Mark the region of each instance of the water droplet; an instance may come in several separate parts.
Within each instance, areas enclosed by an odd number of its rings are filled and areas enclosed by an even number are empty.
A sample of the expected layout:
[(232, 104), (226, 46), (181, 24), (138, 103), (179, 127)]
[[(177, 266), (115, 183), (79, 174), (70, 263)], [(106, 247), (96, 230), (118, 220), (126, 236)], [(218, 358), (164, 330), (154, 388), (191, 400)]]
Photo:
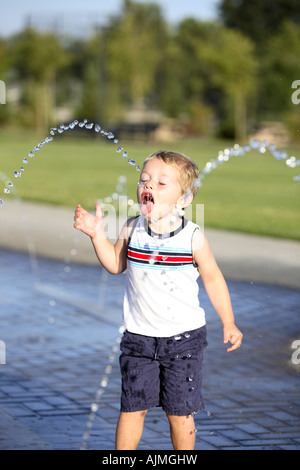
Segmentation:
[(181, 336), (180, 335), (176, 335), (175, 337), (174, 335), (174, 339), (177, 341), (181, 340)]
[(122, 334), (126, 331), (126, 329), (124, 325), (121, 325), (119, 329), (119, 333)]
[(92, 403), (91, 406), (92, 413), (93, 411), (94, 413), (97, 412), (98, 408), (99, 408), (97, 404), (96, 403)]
[(32, 151), (30, 151), (28, 155), (28, 156), (32, 158), (33, 156), (34, 158), (34, 152)]
[(266, 151), (266, 147), (262, 145), (259, 147), (259, 152), (261, 153), (265, 153)]
[(123, 158), (127, 158), (128, 154), (126, 151), (122, 154)]
[(104, 389), (107, 385), (108, 383), (107, 377), (104, 376), (101, 380), (101, 385)]
[(93, 123), (89, 123), (85, 125), (85, 128), (88, 129), (92, 129), (94, 124)]
[(25, 164), (28, 164), (28, 159), (25, 157), (23, 160), (24, 165)]
[(197, 188), (201, 187), (201, 182), (199, 178), (198, 178), (194, 181), (193, 185), (196, 189)]
[(296, 158), (293, 156), (292, 156), (286, 160), (287, 167), (288, 166), (290, 167), (293, 168), (297, 165)]
[(188, 333), (186, 333), (184, 334), (185, 338), (189, 338), (190, 336), (190, 334)]
[(251, 140), (250, 144), (253, 149), (257, 149), (259, 146), (259, 141), (255, 139)]
[(1, 198), (0, 200), (0, 206), (1, 208), (4, 204), (4, 202)]
[(120, 153), (124, 148), (121, 146), (120, 145), (117, 149), (117, 152)]
[(101, 126), (98, 124), (96, 124), (95, 127), (95, 132), (99, 132), (101, 130)]
[(9, 194), (10, 192), (11, 191), (7, 188), (4, 188), (4, 192), (5, 194)]

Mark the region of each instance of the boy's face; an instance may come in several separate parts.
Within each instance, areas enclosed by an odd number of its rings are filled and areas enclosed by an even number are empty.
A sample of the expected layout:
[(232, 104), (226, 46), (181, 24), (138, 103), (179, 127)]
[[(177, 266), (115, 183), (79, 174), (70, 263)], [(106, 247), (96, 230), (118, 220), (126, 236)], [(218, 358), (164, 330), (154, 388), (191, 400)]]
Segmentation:
[(141, 173), (138, 187), (137, 196), (139, 205), (140, 205), (142, 214), (148, 218), (153, 218), (160, 219), (169, 215), (172, 215), (175, 206), (179, 201), (182, 196), (182, 192), (180, 182), (180, 172), (177, 168), (167, 164), (158, 158), (153, 158), (144, 165)]

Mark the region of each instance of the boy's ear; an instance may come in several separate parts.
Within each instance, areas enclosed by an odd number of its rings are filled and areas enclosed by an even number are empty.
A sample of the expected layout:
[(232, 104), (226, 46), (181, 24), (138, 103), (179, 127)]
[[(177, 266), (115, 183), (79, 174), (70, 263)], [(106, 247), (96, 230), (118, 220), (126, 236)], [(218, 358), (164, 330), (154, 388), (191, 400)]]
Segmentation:
[(189, 206), (192, 203), (193, 199), (193, 195), (192, 191), (189, 191), (183, 195), (178, 199), (177, 204), (179, 206), (184, 209), (185, 208)]

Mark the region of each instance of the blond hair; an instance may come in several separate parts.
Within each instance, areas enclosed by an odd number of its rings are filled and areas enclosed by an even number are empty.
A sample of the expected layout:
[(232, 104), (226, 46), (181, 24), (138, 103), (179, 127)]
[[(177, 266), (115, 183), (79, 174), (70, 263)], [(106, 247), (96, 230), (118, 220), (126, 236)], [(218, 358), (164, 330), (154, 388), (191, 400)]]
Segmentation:
[(192, 192), (194, 198), (197, 193), (199, 185), (198, 183), (199, 172), (197, 164), (187, 156), (181, 153), (172, 151), (164, 151), (160, 150), (152, 154), (145, 160), (144, 165), (150, 160), (154, 158), (161, 159), (163, 162), (176, 168), (180, 171), (180, 183), (182, 191), (182, 194), (184, 194)]

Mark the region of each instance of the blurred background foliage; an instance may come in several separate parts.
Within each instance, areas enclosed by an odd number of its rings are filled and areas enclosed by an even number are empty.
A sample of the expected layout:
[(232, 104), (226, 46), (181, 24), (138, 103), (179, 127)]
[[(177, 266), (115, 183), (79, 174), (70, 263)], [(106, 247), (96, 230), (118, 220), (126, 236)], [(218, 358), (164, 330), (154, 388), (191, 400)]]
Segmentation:
[(28, 27), (12, 37), (0, 39), (0, 77), (7, 85), (7, 106), (0, 106), (0, 126), (22, 126), (34, 129), (40, 134), (47, 131), (50, 126), (76, 118), (84, 118), (102, 123), (107, 127), (121, 129), (123, 123), (139, 122), (157, 124), (166, 123), (185, 135), (210, 136), (232, 138), (241, 141), (254, 131), (261, 122), (279, 121), (287, 126), (291, 140), (300, 139), (300, 111), (291, 100), (293, 80), (300, 79), (300, 2), (296, 0), (222, 0), (219, 4), (219, 19), (214, 22), (204, 22), (190, 18), (183, 19), (177, 26), (171, 26), (165, 21), (160, 7), (154, 3), (139, 3), (129, 0), (124, 0), (122, 8), (118, 15), (110, 18), (104, 25), (93, 30), (89, 36), (84, 38), (62, 35), (57, 32), (41, 32), (38, 28)]
[[(101, 20), (101, 26), (90, 25), (83, 35), (83, 26), (70, 35), (65, 27), (70, 19), (56, 16), (29, 20), (22, 31), (10, 37), (0, 39), (0, 78), (6, 84), (6, 104), (0, 107), (1, 178), (5, 184), (24, 156), (48, 133), (49, 127), (87, 119), (114, 133), (137, 164), (141, 164), (147, 155), (160, 148), (172, 147), (190, 156), (202, 169), (208, 160), (235, 143), (242, 145), (254, 137), (281, 147), (286, 155), (299, 155), (300, 141), (300, 104), (292, 103), (293, 82), (300, 81), (300, 0), (219, 0), (219, 18), (212, 23), (186, 17), (177, 25), (168, 24), (162, 14), (161, 7), (154, 3), (123, 0), (122, 8), (116, 16)], [(205, 226), (300, 240), (299, 209), (299, 186), (284, 161), (277, 161), (267, 152), (263, 154), (253, 150), (248, 157), (236, 157), (208, 176), (195, 200), (205, 204)], [(138, 174), (116, 150), (114, 143), (103, 140), (99, 133), (76, 128), (71, 132), (62, 133), (43, 153), (43, 158), (26, 159), (31, 169), (18, 187), (18, 195), (24, 199), (73, 207), (79, 202), (92, 211), (97, 198), (106, 198), (114, 188), (120, 171), (127, 180), (127, 195), (134, 200)]]

